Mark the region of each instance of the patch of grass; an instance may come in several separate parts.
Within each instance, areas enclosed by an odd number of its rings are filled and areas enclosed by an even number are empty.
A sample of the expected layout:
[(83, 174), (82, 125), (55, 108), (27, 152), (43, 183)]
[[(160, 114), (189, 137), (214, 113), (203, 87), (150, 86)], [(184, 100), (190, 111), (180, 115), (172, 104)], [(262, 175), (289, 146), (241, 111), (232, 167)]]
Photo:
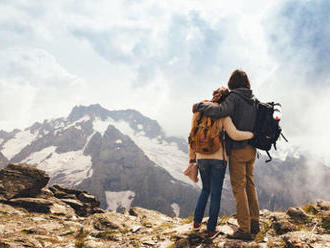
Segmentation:
[(117, 240), (116, 235), (117, 234), (119, 233), (116, 231), (107, 231), (105, 232), (101, 232), (96, 235), (96, 237), (102, 239), (115, 241)]
[(226, 224), (227, 222), (230, 218), (231, 217), (225, 216), (221, 216), (223, 217), (219, 217), (219, 219), (218, 223), (221, 225), (222, 224)]
[(183, 238), (176, 235), (172, 235), (171, 237), (170, 235), (170, 240), (173, 242), (177, 242), (179, 240)]
[(329, 234), (330, 232), (330, 221), (328, 219), (322, 218), (322, 220), (321, 227), (325, 229), (325, 233)]
[(26, 229), (23, 230), (21, 230), (21, 233), (29, 235), (30, 234), (32, 233), (28, 230)]
[(153, 231), (161, 231), (172, 228), (174, 226), (167, 223), (164, 223), (154, 228)]
[(175, 244), (170, 244), (172, 245), (169, 245), (165, 248), (174, 248), (175, 246)]
[(18, 219), (17, 214), (8, 214), (0, 216), (0, 221), (4, 221), (4, 222), (16, 220)]
[(84, 230), (82, 226), (75, 237), (76, 239), (75, 243), (75, 247), (79, 248), (83, 248), (85, 245), (84, 246), (85, 239), (89, 234), (89, 232), (85, 231)]
[(127, 234), (129, 231), (129, 229), (125, 228), (120, 228), (119, 231), (121, 234)]
[(84, 231), (83, 227), (81, 227), (78, 233), (75, 237), (77, 238), (75, 239), (83, 239), (87, 237), (89, 233), (90, 232)]
[(310, 203), (310, 204), (305, 205), (302, 209), (307, 213), (314, 215), (316, 215), (318, 212), (314, 204)]
[(263, 242), (265, 237), (267, 233), (271, 228), (272, 224), (271, 226), (271, 223), (266, 223), (266, 224), (262, 226), (260, 232), (256, 235), (255, 240), (258, 243)]
[(145, 221), (141, 223), (143, 225), (141, 226), (148, 227), (152, 227), (152, 223)]
[(76, 240), (75, 243), (75, 247), (78, 248), (83, 248), (85, 245), (83, 240)]
[(195, 217), (192, 216), (188, 216), (190, 217), (181, 220), (181, 224), (188, 224), (193, 222), (193, 218)]

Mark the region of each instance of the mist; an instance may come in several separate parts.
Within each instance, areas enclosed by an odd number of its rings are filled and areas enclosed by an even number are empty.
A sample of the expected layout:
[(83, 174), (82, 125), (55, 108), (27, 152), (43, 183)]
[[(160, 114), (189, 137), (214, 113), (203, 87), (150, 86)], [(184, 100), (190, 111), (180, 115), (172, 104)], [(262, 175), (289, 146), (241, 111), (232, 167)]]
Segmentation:
[(158, 121), (167, 134), (186, 138), (190, 129), (192, 104), (210, 98), (213, 90), (226, 84), (232, 71), (239, 68), (247, 72), (255, 95), (262, 101), (281, 102), (283, 115), (281, 122), (284, 133), (289, 138), (290, 144), (278, 143), (284, 149), (298, 149), (303, 153), (318, 157), (328, 163), (330, 157), (327, 153), (326, 146), (330, 138), (329, 125), (330, 87), (328, 66), (330, 61), (329, 40), (330, 21), (328, 13), (329, 3), (325, 0), (307, 1), (277, 0), (269, 1), (238, 1), (224, 2), (172, 1), (168, 4), (154, 1), (118, 1), (114, 3), (103, 0), (96, 4), (88, 1), (82, 1), (77, 5), (76, 1), (58, 1), (50, 3), (36, 1), (32, 4), (25, 1), (0, 1), (0, 111), (1, 117), (0, 128), (9, 131), (15, 128), (23, 129), (37, 121), (66, 116), (75, 105), (86, 105), (98, 103), (108, 109), (135, 109), (147, 116)]

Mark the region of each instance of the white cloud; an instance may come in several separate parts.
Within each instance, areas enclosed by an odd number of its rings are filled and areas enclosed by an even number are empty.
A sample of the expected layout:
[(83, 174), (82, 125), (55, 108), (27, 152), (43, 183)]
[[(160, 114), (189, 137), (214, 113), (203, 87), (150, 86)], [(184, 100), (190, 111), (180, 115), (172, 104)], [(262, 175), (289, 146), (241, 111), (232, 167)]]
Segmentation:
[[(265, 100), (276, 100), (282, 102), (284, 111), (283, 125), (288, 136), (303, 140), (304, 145), (308, 143), (310, 137), (321, 136), (326, 138), (319, 143), (321, 148), (329, 136), (329, 132), (321, 135), (319, 129), (325, 130), (329, 122), (325, 118), (323, 113), (328, 105), (329, 83), (322, 91), (312, 87), (305, 90), (305, 84), (298, 84), (297, 81), (309, 82), (304, 75), (310, 70), (303, 62), (311, 52), (310, 45), (299, 50), (299, 60), (288, 60), (283, 48), (293, 40), (285, 26), (291, 18), (283, 18), (279, 14), (290, 0), (272, 1), (246, 1), (242, 0), (224, 1), (171, 0), (167, 1), (126, 0), (116, 1), (100, 0), (96, 1), (22, 1), (0, 1), (0, 113), (2, 117), (0, 129), (22, 128), (34, 121), (52, 117), (66, 115), (74, 105), (99, 103), (110, 109), (133, 108), (154, 119), (158, 120), (169, 134), (187, 136), (190, 124), (192, 103), (210, 97), (211, 91), (227, 81), (231, 72), (238, 67), (247, 71), (256, 94)], [(278, 30), (280, 35), (276, 44), (270, 35)], [(308, 124), (311, 117), (318, 121), (318, 125)], [(299, 20), (299, 11), (295, 16), (295, 20)], [(302, 1), (303, 5), (308, 7), (307, 1)], [(292, 46), (289, 54), (296, 51)], [(306, 31), (306, 35), (315, 33)]]
[(1, 101), (0, 110), (3, 117), (1, 124), (2, 128), (8, 129), (19, 128), (23, 128), (35, 121), (40, 120), (40, 117), (49, 118), (56, 116), (63, 116), (63, 111), (68, 112), (71, 105), (78, 104), (80, 99), (79, 92), (84, 89), (84, 84), (83, 80), (69, 73), (57, 63), (55, 58), (46, 51), (41, 49), (23, 48), (9, 48), (0, 52), (0, 57), (5, 59), (0, 60), (0, 97)]

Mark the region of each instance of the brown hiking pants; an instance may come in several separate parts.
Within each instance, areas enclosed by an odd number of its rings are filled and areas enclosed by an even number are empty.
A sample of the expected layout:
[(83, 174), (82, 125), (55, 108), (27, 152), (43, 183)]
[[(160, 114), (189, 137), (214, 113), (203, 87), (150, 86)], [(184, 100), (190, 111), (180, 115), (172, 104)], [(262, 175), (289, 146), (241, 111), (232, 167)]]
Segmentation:
[(241, 149), (235, 149), (231, 150), (229, 161), (230, 178), (233, 192), (236, 204), (237, 216), (239, 227), (242, 231), (246, 232), (250, 232), (250, 227), (251, 219), (259, 221), (259, 207), (255, 184), (254, 183), (254, 165), (256, 157), (256, 149), (251, 146), (247, 146)]

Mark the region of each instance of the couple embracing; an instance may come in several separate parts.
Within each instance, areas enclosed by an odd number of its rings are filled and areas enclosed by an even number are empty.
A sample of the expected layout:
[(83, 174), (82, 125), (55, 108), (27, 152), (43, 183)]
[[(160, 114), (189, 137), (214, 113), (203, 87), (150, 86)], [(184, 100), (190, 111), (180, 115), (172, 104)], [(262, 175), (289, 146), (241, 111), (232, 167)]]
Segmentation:
[[(256, 149), (250, 145), (248, 141), (254, 137), (253, 133), (257, 112), (254, 98), (249, 80), (245, 72), (240, 70), (235, 70), (232, 74), (228, 82), (229, 91), (225, 88), (220, 88), (213, 92), (213, 97), (211, 101), (205, 101), (193, 105), (193, 113), (192, 127), (189, 139), (189, 169), (197, 165), (202, 182), (202, 189), (195, 208), (193, 227), (195, 231), (200, 229), (209, 195), (210, 199), (209, 219), (207, 225), (207, 231), (209, 238), (213, 238), (218, 234), (216, 228), (220, 206), (222, 188), (228, 160), (229, 164), (230, 179), (235, 200), (236, 206), (239, 229), (228, 237), (236, 239), (251, 240), (253, 234), (259, 233), (259, 207), (255, 184), (254, 183), (254, 165), (256, 157)], [(213, 134), (214, 139), (210, 138)]]

